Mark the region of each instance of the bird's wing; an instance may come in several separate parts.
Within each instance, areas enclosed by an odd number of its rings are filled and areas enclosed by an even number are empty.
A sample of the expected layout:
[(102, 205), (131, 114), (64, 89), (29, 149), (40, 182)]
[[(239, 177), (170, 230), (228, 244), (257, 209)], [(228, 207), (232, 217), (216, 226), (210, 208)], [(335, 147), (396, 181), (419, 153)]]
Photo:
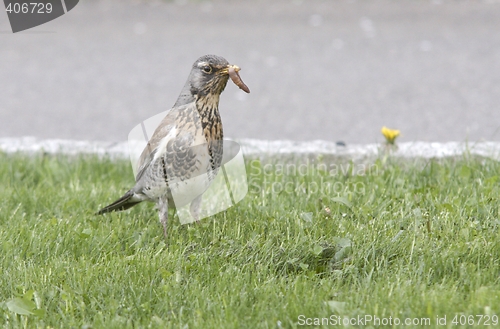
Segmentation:
[[(194, 102), (189, 104), (177, 107), (171, 109), (157, 127), (140, 157), (138, 163), (138, 173), (135, 180), (138, 182), (152, 162), (155, 162), (159, 157), (164, 155), (168, 148), (170, 153), (174, 152), (179, 156), (177, 161), (187, 160), (181, 156), (191, 147), (195, 144), (201, 132), (201, 122)], [(171, 168), (176, 168), (175, 162), (170, 162)], [(188, 164), (186, 163), (179, 163), (179, 168)], [(191, 153), (193, 150), (189, 150)]]
[(172, 108), (167, 114), (160, 123), (149, 140), (146, 146), (142, 152), (137, 164), (138, 172), (136, 176), (136, 182), (140, 179), (154, 158), (160, 144), (166, 137), (172, 137), (175, 133), (176, 124), (175, 120), (178, 113), (178, 108)]

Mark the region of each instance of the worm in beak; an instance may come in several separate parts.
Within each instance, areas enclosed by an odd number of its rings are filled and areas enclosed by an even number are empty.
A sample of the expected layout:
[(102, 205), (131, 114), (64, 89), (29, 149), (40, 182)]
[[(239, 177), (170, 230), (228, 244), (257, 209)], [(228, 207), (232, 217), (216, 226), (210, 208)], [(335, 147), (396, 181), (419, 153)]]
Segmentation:
[(234, 65), (229, 65), (228, 68), (228, 72), (229, 76), (233, 82), (234, 83), (242, 90), (246, 92), (246, 93), (250, 93), (250, 91), (249, 89), (241, 79), (238, 73), (241, 69), (238, 66)]

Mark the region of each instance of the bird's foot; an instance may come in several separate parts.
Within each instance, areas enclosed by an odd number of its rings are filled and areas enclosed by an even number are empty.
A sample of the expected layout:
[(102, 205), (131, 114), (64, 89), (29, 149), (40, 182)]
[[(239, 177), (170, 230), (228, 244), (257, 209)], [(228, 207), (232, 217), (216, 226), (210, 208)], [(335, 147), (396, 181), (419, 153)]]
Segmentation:
[(163, 233), (165, 240), (167, 237), (167, 221), (165, 220), (160, 220), (161, 223), (163, 228)]
[(166, 240), (167, 237), (167, 232), (168, 212), (168, 200), (163, 198), (158, 199), (159, 218), (161, 225), (162, 223), (163, 229), (163, 233)]

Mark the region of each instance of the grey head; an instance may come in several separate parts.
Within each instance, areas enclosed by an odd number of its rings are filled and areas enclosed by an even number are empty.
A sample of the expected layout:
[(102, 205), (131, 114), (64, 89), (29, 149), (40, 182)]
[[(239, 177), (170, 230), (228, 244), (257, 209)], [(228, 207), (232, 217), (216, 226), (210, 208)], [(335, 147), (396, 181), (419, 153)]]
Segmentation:
[(231, 66), (227, 60), (222, 57), (214, 55), (206, 55), (197, 59), (193, 65), (187, 81), (176, 102), (174, 107), (184, 105), (192, 102), (201, 97), (219, 96), (226, 86), (229, 77), (228, 70)]

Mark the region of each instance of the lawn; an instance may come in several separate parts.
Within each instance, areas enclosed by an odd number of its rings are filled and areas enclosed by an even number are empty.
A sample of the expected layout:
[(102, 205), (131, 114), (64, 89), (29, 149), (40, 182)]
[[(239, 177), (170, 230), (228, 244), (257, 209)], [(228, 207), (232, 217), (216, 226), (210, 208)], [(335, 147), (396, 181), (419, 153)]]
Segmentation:
[(309, 325), (318, 327), (350, 322), (351, 327), (414, 327), (460, 328), (498, 324), (500, 312), (500, 162), (466, 155), (458, 159), (424, 160), (398, 160), (384, 156), (369, 165), (328, 161), (320, 158), (301, 166), (289, 160), (285, 166), (276, 160), (265, 163), (255, 160), (247, 162), (249, 193), (241, 203), (197, 224), (181, 225), (171, 211), (167, 240), (163, 235), (153, 204), (143, 204), (125, 212), (96, 216), (95, 211), (119, 197), (133, 184), (132, 169), (127, 161), (93, 157), (33, 156), (0, 154), (0, 269), (0, 328), (296, 328)]

